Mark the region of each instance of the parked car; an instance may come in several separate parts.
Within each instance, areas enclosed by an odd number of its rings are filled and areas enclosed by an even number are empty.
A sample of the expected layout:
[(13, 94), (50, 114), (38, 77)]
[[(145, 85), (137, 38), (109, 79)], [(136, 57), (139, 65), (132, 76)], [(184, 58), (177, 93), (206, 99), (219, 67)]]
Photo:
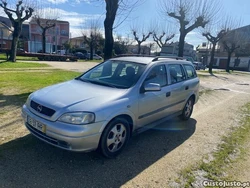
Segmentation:
[(21, 54), (26, 53), (28, 52), (26, 51), (25, 50), (21, 48), (17, 48), (17, 54)]
[(196, 70), (205, 70), (206, 68), (207, 67), (200, 62), (193, 62), (194, 66)]
[(198, 70), (205, 70), (207, 68), (206, 65), (205, 65), (201, 62), (197, 62), (198, 64)]
[(87, 58), (85, 53), (84, 55), (82, 52), (77, 52), (73, 55), (75, 56), (79, 59), (86, 59)]
[(196, 70), (200, 70), (197, 62), (193, 62), (193, 65)]
[(183, 120), (188, 120), (192, 113), (194, 104), (198, 101), (199, 95), (199, 79), (191, 62), (169, 58), (153, 57), (133, 57), (119, 57), (108, 60), (98, 65), (76, 78), (72, 80), (47, 87), (36, 91), (29, 96), (22, 108), (22, 113), (27, 129), (35, 136), (41, 140), (59, 148), (72, 151), (90, 151), (99, 148), (103, 155), (109, 158), (113, 158), (119, 154), (127, 144), (132, 134), (139, 132), (162, 122), (171, 117), (178, 116)]
[[(96, 60), (102, 60), (102, 57), (96, 54), (93, 54), (93, 59)], [(90, 59), (90, 53), (87, 53), (86, 56), (87, 59)]]

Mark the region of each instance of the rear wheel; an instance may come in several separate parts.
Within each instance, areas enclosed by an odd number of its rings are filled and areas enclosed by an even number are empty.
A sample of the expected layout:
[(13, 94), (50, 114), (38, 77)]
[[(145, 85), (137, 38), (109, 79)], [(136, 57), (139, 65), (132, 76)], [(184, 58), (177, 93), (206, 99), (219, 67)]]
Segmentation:
[(104, 130), (100, 141), (99, 148), (103, 155), (108, 158), (113, 158), (117, 156), (127, 144), (130, 137), (130, 131), (129, 124), (127, 120), (123, 118), (117, 118), (110, 122)]
[(181, 119), (184, 120), (188, 120), (192, 114), (193, 110), (194, 101), (193, 98), (189, 98), (185, 105), (183, 111), (182, 109), (182, 114), (180, 116)]

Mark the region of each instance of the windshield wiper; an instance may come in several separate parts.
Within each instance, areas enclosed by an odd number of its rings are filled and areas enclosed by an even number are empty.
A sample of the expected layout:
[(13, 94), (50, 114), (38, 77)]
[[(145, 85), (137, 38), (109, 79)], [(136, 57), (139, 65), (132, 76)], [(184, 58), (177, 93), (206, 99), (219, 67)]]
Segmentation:
[(76, 78), (75, 79), (75, 80), (79, 80), (84, 82), (91, 83), (91, 81), (90, 80), (79, 77), (78, 77)]
[(96, 84), (100, 85), (107, 86), (115, 88), (117, 88), (115, 85), (104, 82), (99, 81), (95, 80), (91, 80), (79, 77), (74, 79), (82, 81), (84, 82)]
[(88, 80), (89, 82), (100, 85), (107, 86), (115, 88), (118, 88), (114, 85), (106, 82), (103, 82), (95, 80)]

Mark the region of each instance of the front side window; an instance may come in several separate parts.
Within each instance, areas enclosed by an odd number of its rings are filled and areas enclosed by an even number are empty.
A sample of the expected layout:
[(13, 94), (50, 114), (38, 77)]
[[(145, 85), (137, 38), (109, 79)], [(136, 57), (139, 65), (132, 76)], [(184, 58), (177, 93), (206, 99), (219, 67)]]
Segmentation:
[(129, 88), (135, 84), (138, 80), (143, 72), (145, 68), (145, 65), (143, 64), (131, 62), (122, 61), (114, 60), (109, 60), (105, 62), (87, 72), (77, 79), (88, 82), (90, 82), (94, 84), (104, 85), (106, 86), (120, 88)]
[(167, 75), (165, 65), (160, 65), (153, 67), (151, 71), (149, 73), (144, 82), (144, 85), (150, 83), (156, 83), (160, 85), (162, 87), (166, 86), (167, 84)]
[(182, 81), (186, 79), (186, 78), (185, 74), (181, 65), (177, 64), (171, 64), (173, 65), (169, 65), (168, 70), (169, 68), (170, 78), (171, 84), (177, 83)]

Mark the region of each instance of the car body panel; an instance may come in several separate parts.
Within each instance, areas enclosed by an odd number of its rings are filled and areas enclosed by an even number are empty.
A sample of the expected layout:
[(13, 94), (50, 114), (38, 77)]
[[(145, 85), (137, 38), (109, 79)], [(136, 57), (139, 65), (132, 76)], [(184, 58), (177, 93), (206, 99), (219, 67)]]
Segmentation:
[[(77, 151), (86, 151), (95, 150), (98, 146), (102, 133), (110, 121), (119, 116), (123, 116), (130, 117), (130, 123), (132, 128), (132, 132), (149, 124), (152, 124), (157, 121), (181, 112), (187, 100), (194, 95), (196, 104), (198, 100), (199, 80), (197, 76), (191, 79), (187, 79), (178, 83), (171, 84), (169, 75), (168, 64), (176, 64), (180, 65), (187, 64), (193, 66), (190, 62), (179, 60), (175, 60), (168, 58), (162, 58), (158, 59), (146, 57), (141, 59), (137, 57), (112, 58), (110, 61), (116, 61), (126, 63), (130, 62), (135, 63), (144, 64), (145, 68), (141, 70), (136, 70), (137, 74), (141, 74), (136, 82), (127, 88), (117, 88), (98, 84), (79, 79), (87, 75), (89, 71), (94, 71), (95, 67), (91, 69), (76, 79), (51, 86), (41, 89), (31, 94), (22, 108), (22, 114), (26, 126), (33, 135), (50, 144), (66, 150)], [(145, 80), (151, 70), (158, 65), (162, 65), (166, 68), (167, 84), (158, 91), (143, 91)], [(95, 117), (95, 121), (88, 124), (76, 125), (62, 122), (58, 119), (63, 115), (72, 112), (80, 112), (93, 113)], [(50, 115), (42, 113), (44, 109), (52, 109), (54, 113)], [(120, 69), (111, 74), (124, 74)], [(43, 129), (39, 128), (30, 124), (41, 125)], [(35, 102), (37, 104), (35, 107), (30, 104)], [(27, 121), (29, 116), (32, 122)], [(123, 68), (123, 66), (117, 68), (115, 69)], [(101, 66), (102, 64), (96, 66)]]

